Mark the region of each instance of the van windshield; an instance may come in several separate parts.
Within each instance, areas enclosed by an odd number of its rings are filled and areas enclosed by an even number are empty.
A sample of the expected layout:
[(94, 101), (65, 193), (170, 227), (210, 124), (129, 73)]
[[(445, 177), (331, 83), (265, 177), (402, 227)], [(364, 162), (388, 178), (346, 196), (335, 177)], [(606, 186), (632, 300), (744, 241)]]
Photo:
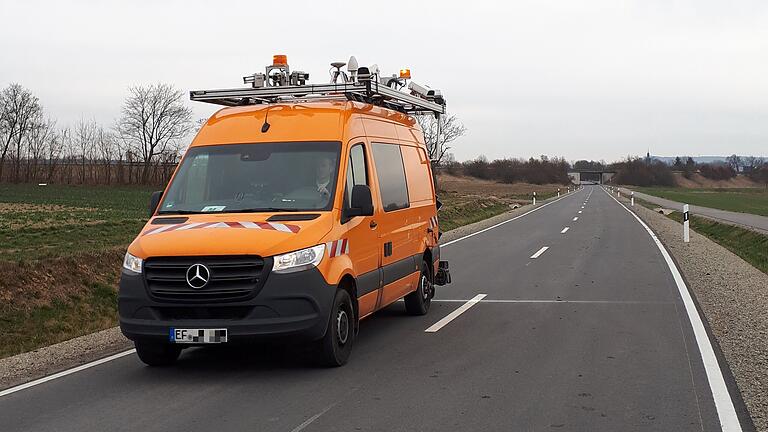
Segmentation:
[(283, 143), (214, 145), (189, 148), (159, 208), (159, 214), (174, 214), (224, 212), (261, 212), (329, 210), (332, 206), (339, 163), (340, 142), (291, 142)]

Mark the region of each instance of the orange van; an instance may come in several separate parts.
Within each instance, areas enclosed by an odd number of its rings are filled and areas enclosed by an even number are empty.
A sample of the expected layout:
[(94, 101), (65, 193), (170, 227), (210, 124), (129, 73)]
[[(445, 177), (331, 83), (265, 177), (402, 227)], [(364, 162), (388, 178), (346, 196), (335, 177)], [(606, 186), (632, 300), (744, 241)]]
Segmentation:
[(343, 97), (324, 98), (252, 104), (224, 108), (213, 115), (194, 138), (165, 191), (153, 193), (149, 221), (129, 247), (125, 257), (119, 291), (119, 316), (122, 333), (134, 342), (140, 359), (149, 365), (167, 365), (175, 362), (184, 347), (215, 343), (229, 343), (290, 338), (313, 344), (322, 364), (337, 366), (346, 363), (358, 332), (358, 321), (403, 298), (408, 314), (427, 314), (435, 285), (449, 282), (447, 263), (440, 261), (438, 207), (423, 135), (409, 112)]

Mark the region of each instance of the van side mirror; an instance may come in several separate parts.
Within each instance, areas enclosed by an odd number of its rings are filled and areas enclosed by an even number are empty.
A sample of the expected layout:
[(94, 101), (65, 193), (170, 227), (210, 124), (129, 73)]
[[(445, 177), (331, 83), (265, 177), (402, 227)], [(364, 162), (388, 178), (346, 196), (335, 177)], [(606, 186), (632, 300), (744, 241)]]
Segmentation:
[(156, 191), (152, 193), (149, 204), (149, 217), (153, 216), (159, 204), (163, 194), (163, 191)]
[(351, 201), (349, 208), (346, 211), (346, 216), (351, 218), (357, 216), (372, 216), (374, 213), (371, 191), (367, 185), (355, 185), (352, 190)]

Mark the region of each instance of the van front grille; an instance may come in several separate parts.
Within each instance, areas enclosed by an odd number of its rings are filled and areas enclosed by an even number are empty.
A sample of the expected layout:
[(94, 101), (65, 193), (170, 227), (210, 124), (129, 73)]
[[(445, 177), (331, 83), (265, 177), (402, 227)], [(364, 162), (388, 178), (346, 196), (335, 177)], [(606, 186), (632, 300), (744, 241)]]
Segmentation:
[[(156, 300), (163, 301), (186, 302), (229, 302), (245, 300), (255, 296), (263, 285), (265, 279), (271, 265), (266, 265), (265, 260), (257, 256), (214, 256), (210, 257), (155, 257), (147, 259), (144, 263), (144, 277), (150, 293)], [(187, 282), (187, 271), (196, 264), (203, 264), (209, 271), (207, 283), (199, 288), (194, 288)], [(200, 285), (200, 280), (196, 280), (196, 285)]]

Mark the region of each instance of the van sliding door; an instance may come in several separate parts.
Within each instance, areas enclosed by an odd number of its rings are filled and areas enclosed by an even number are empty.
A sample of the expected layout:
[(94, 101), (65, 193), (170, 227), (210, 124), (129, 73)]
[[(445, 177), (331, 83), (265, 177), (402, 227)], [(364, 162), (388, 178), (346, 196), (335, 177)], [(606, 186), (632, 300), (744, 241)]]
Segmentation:
[(378, 219), (378, 230), (382, 267), (383, 286), (379, 306), (390, 304), (413, 290), (417, 282), (419, 265), (416, 261), (411, 230), (409, 195), (400, 145), (395, 144), (373, 143), (372, 148), (383, 212)]

